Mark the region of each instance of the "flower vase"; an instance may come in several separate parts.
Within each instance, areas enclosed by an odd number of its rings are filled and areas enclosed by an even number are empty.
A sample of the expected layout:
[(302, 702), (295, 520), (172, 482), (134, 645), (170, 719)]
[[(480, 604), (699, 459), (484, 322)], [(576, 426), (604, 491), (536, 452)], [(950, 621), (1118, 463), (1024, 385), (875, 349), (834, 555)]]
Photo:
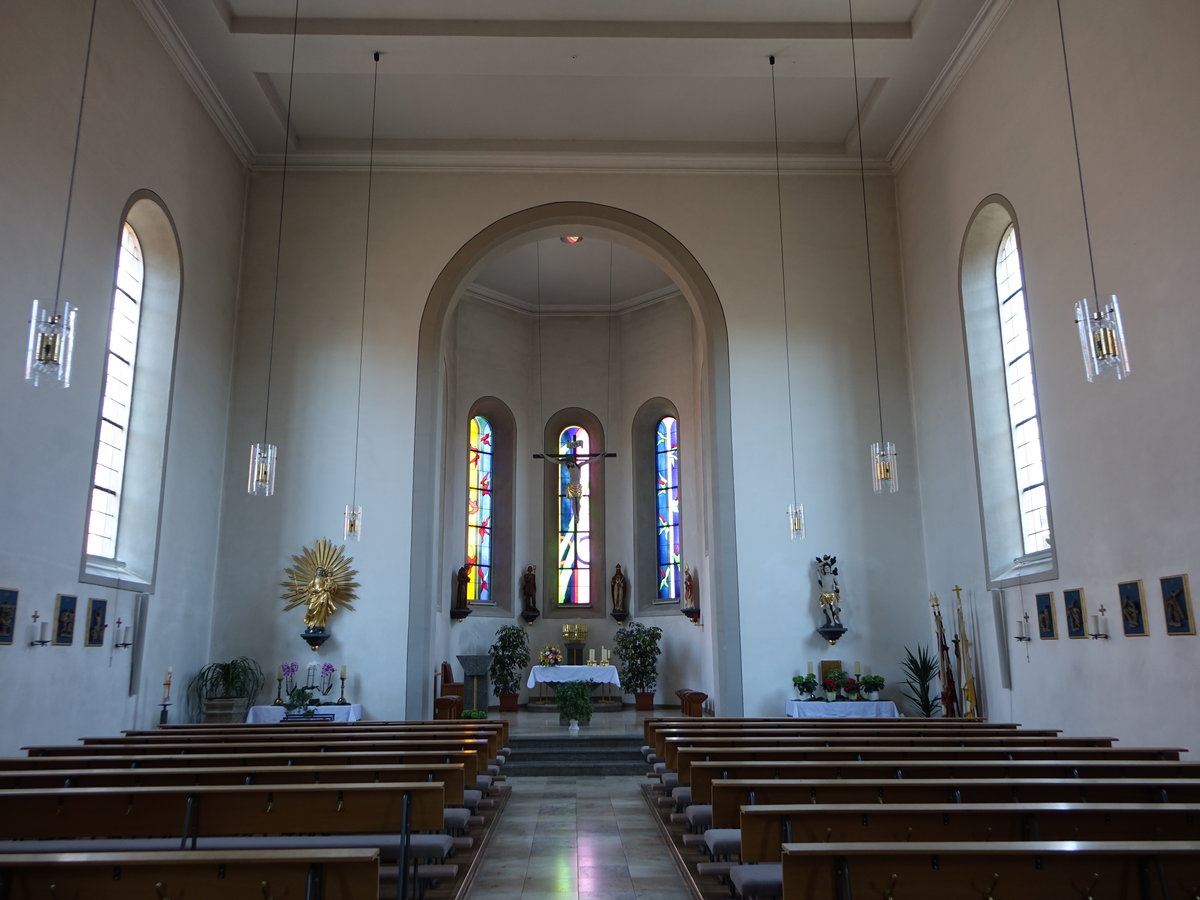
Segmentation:
[(868, 701), (875, 702), (879, 700), (879, 696), (878, 691), (872, 691), (867, 693), (866, 698)]
[(859, 698), (857, 692), (853, 692), (844, 694), (844, 699), (847, 701), (855, 701)]
[(578, 734), (580, 730), (579, 720), (575, 719), (571, 719), (568, 729), (568, 732), (572, 734)]
[(828, 702), (835, 702), (838, 698), (837, 692), (832, 690), (825, 690), (825, 700)]

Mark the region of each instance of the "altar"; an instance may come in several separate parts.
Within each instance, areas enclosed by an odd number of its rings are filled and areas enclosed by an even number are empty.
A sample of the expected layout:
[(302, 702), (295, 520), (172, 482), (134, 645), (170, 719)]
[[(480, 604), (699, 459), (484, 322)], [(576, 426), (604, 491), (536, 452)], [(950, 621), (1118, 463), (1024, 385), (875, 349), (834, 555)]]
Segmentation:
[(538, 684), (545, 683), (551, 684), (589, 681), (599, 684), (611, 684), (620, 689), (621, 685), (616, 667), (609, 665), (559, 665), (555, 666), (532, 666), (526, 687), (533, 690)]
[(815, 701), (787, 700), (785, 714), (793, 718), (897, 718), (899, 714), (895, 703), (891, 701)]
[[(316, 713), (323, 716), (332, 714), (334, 722), (351, 722), (360, 721), (362, 714), (362, 704), (330, 704), (310, 708)], [(250, 724), (261, 723), (273, 723), (283, 721), (286, 710), (283, 705), (250, 706), (247, 715), (246, 722)], [(303, 721), (302, 717), (288, 721)]]

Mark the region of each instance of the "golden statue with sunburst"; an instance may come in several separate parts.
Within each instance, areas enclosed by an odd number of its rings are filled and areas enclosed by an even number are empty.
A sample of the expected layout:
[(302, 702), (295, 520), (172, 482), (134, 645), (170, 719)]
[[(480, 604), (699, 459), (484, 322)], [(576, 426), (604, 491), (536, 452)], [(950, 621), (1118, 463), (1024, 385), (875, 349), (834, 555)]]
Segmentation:
[(353, 579), (357, 572), (349, 566), (353, 560), (344, 555), (344, 546), (335, 546), (328, 538), (319, 538), (311, 548), (303, 548), (301, 553), (292, 557), (294, 565), (285, 570), (288, 579), (279, 585), (285, 589), (282, 598), (285, 602), (284, 611), (289, 611), (302, 604), (306, 606), (305, 625), (311, 629), (325, 629), (330, 616), (340, 607), (353, 611), (354, 590), (360, 585)]

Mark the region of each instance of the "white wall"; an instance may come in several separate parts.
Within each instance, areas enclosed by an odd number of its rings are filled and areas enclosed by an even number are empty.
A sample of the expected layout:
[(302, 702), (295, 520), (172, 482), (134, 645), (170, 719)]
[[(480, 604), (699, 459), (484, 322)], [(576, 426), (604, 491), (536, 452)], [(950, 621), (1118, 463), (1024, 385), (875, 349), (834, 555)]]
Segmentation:
[[(1062, 4), (1099, 291), (1121, 295), (1134, 376), (1115, 386), (1085, 382), (1071, 304), (1092, 292), (1054, 5), (1017, 0), (897, 178), (919, 462), (927, 476), (921, 486), (930, 586), (945, 597), (954, 583), (965, 586), (981, 608), (990, 716), (1078, 733), (1110, 734), (1131, 742), (1196, 747), (1200, 740), (1200, 713), (1195, 704), (1145, 702), (1162, 685), (1167, 697), (1185, 696), (1197, 651), (1196, 637), (1166, 636), (1158, 577), (1197, 571), (1200, 479), (1195, 462), (1194, 390), (1200, 371), (1193, 345), (1195, 220), (1200, 194), (1192, 157), (1200, 135), (1200, 102), (1193, 88), (1200, 75), (1195, 49), (1200, 9), (1185, 0)], [(983, 586), (983, 561), (959, 307), (959, 246), (975, 205), (992, 193), (1003, 194), (1015, 209), (1021, 234), (1060, 578), (1007, 591), (1010, 627), (1022, 603), (1032, 616), (1034, 592), (1054, 591), (1061, 639), (1013, 650), (1013, 691), (1001, 690), (994, 628)], [(1089, 613), (1105, 605), (1112, 637), (1108, 642), (1065, 639), (1062, 590), (1084, 587)], [(1116, 584), (1143, 578), (1151, 637), (1123, 638)]]
[[(0, 733), (0, 753), (14, 753), (23, 743), (69, 743), (81, 735), (155, 724), (165, 668), (176, 669), (174, 700), (181, 700), (186, 674), (208, 661), (212, 601), (244, 191), (242, 169), (132, 3), (122, 0), (99, 2), (61, 296), (80, 307), (72, 386), (34, 388), (21, 382), (31, 298), (54, 299), (90, 5), (54, 0), (35, 4), (5, 4), (0, 12), (0, 115), (5, 137), (0, 143), (0, 218), (7, 223), (0, 246), (0, 299), (7, 324), (0, 332), (4, 390), (0, 390), (3, 460), (0, 487), (0, 585), (21, 592), (14, 646), (0, 648), (5, 728)], [(85, 648), (82, 624), (89, 596), (109, 599), (108, 622), (130, 621), (131, 595), (78, 582), (120, 218), (129, 197), (140, 188), (158, 193), (175, 222), (181, 245), (184, 286), (156, 592), (151, 598), (141, 682), (130, 697), (131, 651), (111, 649), (112, 626), (104, 648)], [(80, 620), (72, 647), (29, 647), (32, 612), (51, 617), (58, 593), (78, 595)]]

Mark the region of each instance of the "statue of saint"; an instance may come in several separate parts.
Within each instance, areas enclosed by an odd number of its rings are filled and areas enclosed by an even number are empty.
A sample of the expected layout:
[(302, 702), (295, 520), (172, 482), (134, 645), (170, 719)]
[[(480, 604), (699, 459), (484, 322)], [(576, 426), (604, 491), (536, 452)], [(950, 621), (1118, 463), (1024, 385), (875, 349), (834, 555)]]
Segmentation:
[(836, 557), (827, 555), (816, 558), (817, 568), (817, 579), (819, 588), (818, 603), (821, 610), (825, 617), (824, 627), (840, 627), (840, 587), (837, 581), (838, 570)]
[(536, 612), (537, 608), (536, 602), (537, 592), (535, 566), (530, 565), (526, 569), (520, 580), (520, 594), (522, 598), (525, 611)]
[(697, 605), (695, 594), (694, 578), (689, 568), (686, 564), (684, 567), (684, 601), (683, 606), (687, 609), (695, 609)]
[(453, 602), (453, 608), (458, 609), (468, 609), (467, 591), (470, 578), (467, 566), (463, 565), (457, 572), (455, 579), (455, 586)]
[(615, 572), (611, 580), (611, 591), (612, 607), (614, 612), (626, 612), (628, 582), (626, 577), (622, 571), (621, 565), (617, 563)]

